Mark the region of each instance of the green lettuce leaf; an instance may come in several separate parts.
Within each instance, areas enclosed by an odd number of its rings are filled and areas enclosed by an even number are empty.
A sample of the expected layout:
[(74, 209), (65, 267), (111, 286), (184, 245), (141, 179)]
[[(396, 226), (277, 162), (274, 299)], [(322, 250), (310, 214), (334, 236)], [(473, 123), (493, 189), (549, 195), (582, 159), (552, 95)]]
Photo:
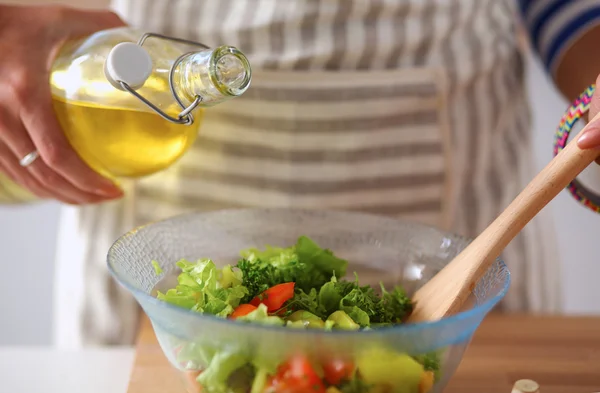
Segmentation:
[(250, 393), (262, 393), (265, 391), (265, 387), (267, 383), (267, 379), (269, 374), (269, 370), (262, 368), (257, 368), (256, 372), (251, 388)]
[(362, 327), (368, 327), (370, 324), (370, 317), (368, 311), (371, 311), (371, 305), (363, 292), (359, 289), (354, 289), (341, 299), (339, 309), (345, 312), (351, 319)]
[(195, 262), (184, 260), (178, 261), (176, 265), (182, 270), (177, 279), (179, 284), (165, 293), (158, 291), (157, 298), (164, 301), (196, 312), (212, 314), (221, 317), (225, 317), (232, 313), (240, 303), (241, 299), (247, 295), (248, 291), (241, 283), (241, 279), (233, 271), (229, 265), (222, 270), (217, 269), (213, 261), (209, 259), (201, 259)]
[(346, 274), (346, 270), (348, 262), (335, 256), (331, 250), (320, 248), (315, 242), (306, 236), (301, 236), (297, 241), (295, 249), (299, 257), (303, 262), (311, 264), (321, 271), (335, 276), (342, 277)]
[(224, 288), (236, 287), (242, 285), (243, 277), (242, 273), (239, 269), (234, 271), (231, 265), (227, 265), (221, 270), (220, 285)]
[(186, 363), (186, 368), (191, 369), (204, 369), (211, 363), (212, 359), (216, 353), (216, 349), (204, 343), (201, 344), (192, 342), (184, 342), (184, 343), (181, 349), (177, 354), (177, 361), (181, 363)]
[(233, 350), (222, 349), (213, 356), (209, 365), (198, 377), (197, 380), (202, 386), (205, 392), (214, 393), (224, 393), (229, 391), (227, 384), (227, 381), (231, 374), (248, 363), (249, 361), (248, 357), (243, 353), (237, 350), (231, 349)]
[(343, 298), (345, 291), (345, 285), (338, 282), (337, 278), (333, 276), (330, 281), (324, 284), (319, 291), (318, 297), (318, 301), (324, 312), (325, 316), (327, 316), (336, 311), (339, 310), (340, 304)]
[(296, 282), (296, 288), (307, 293), (313, 288), (318, 289), (335, 275), (342, 276), (346, 273), (347, 261), (334, 256), (332, 252), (321, 248), (313, 241), (305, 236), (301, 236), (293, 247), (283, 248), (267, 246), (264, 251), (254, 248), (247, 249), (241, 252), (242, 259), (238, 262), (237, 267), (243, 272), (243, 285), (248, 288), (250, 294), (243, 300), (247, 302), (270, 287), (285, 282)]
[(291, 262), (298, 261), (298, 256), (295, 251), (294, 247), (285, 248), (266, 246), (264, 252), (256, 248), (251, 248), (240, 252), (240, 255), (251, 262), (259, 261), (278, 267), (287, 265)]

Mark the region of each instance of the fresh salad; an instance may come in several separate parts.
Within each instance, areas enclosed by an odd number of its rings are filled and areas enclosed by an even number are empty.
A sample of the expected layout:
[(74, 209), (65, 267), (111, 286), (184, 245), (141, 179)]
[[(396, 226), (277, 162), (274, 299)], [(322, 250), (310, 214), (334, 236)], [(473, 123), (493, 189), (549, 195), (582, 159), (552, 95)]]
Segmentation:
[[(158, 299), (193, 311), (249, 323), (259, 323), (297, 329), (350, 330), (365, 330), (402, 323), (412, 312), (412, 303), (401, 286), (387, 289), (381, 284), (378, 292), (371, 286), (360, 286), (357, 274), (353, 280), (340, 279), (346, 275), (348, 262), (335, 256), (330, 250), (323, 249), (307, 236), (301, 236), (293, 246), (287, 248), (271, 247), (261, 250), (253, 248), (242, 251), (238, 263), (218, 269), (212, 259), (201, 259), (195, 262), (180, 260), (177, 264), (180, 270), (176, 287), (156, 294)], [(428, 393), (440, 376), (440, 354), (434, 353), (418, 356), (412, 356), (383, 348), (374, 348), (352, 360), (333, 358), (329, 355), (319, 361), (300, 354), (283, 359), (274, 365), (261, 364), (241, 354), (207, 351), (190, 344), (178, 349), (178, 360), (192, 363), (195, 369), (187, 373), (194, 383), (196, 392), (217, 393), (282, 393), (286, 392), (347, 393)], [(163, 273), (157, 262), (152, 261), (157, 274)]]

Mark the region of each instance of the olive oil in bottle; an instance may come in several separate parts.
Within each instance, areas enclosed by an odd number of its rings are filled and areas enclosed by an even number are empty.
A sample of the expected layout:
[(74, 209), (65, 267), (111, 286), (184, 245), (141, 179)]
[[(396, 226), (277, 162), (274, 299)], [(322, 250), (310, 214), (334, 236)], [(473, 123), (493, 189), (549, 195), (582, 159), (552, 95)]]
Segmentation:
[[(106, 177), (139, 177), (151, 174), (166, 168), (180, 158), (195, 140), (198, 133), (201, 119), (198, 112), (193, 125), (184, 126), (170, 122), (148, 111), (128, 108), (117, 108), (82, 102), (65, 101), (62, 97), (53, 96), (54, 108), (60, 123), (70, 143), (90, 167)], [(100, 128), (103, 132), (96, 132)]]

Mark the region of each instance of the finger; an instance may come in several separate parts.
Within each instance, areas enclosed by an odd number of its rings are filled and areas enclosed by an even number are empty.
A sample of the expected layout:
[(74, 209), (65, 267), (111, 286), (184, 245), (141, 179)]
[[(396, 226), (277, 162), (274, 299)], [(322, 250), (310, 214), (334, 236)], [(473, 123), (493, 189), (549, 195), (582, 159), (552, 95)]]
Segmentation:
[[(6, 146), (0, 143), (0, 170), (8, 176), (13, 182), (29, 191), (41, 199), (54, 199), (66, 204), (75, 205), (79, 205), (83, 202), (74, 199), (67, 195), (59, 194), (54, 191), (48, 189), (48, 186), (40, 183), (38, 179), (25, 168), (20, 165), (16, 157), (8, 157), (13, 153)], [(95, 195), (90, 195), (86, 200), (86, 204), (93, 204), (101, 202), (106, 199)]]
[[(54, 198), (72, 203), (89, 203), (102, 199), (96, 194), (88, 193), (77, 188), (49, 167), (39, 158), (26, 168), (19, 167), (24, 171), (32, 174), (45, 189), (46, 192)], [(22, 124), (8, 116), (4, 116), (2, 137), (3, 141), (12, 153), (14, 160), (10, 160), (16, 163), (28, 154), (36, 150), (34, 145)]]
[[(25, 168), (19, 166), (24, 171), (32, 175), (44, 188), (51, 197), (67, 203), (76, 204), (94, 203), (107, 198), (94, 194), (88, 193), (77, 188), (57, 173), (50, 168), (39, 158)], [(14, 162), (16, 163), (28, 154), (35, 151), (35, 147), (23, 128), (24, 137), (16, 148), (15, 158)], [(26, 151), (30, 153), (22, 153)]]
[(587, 125), (585, 129), (577, 138), (577, 146), (581, 149), (600, 149), (600, 119), (596, 119)]
[(3, 173), (7, 175), (14, 183), (26, 189), (38, 197), (44, 199), (50, 198), (52, 197), (36, 179), (17, 163), (17, 159), (6, 145), (0, 142), (0, 164)]
[[(96, 194), (88, 193), (77, 188), (50, 168), (39, 158), (23, 169), (27, 172), (30, 173), (45, 189), (53, 198), (72, 204), (91, 204), (110, 199)], [(26, 156), (24, 154), (21, 158)]]
[(101, 176), (88, 167), (75, 152), (69, 143), (59, 125), (53, 110), (49, 86), (38, 86), (37, 89), (27, 89), (32, 93), (30, 98), (21, 103), (22, 107), (20, 117), (44, 163), (77, 188), (87, 193), (94, 194), (108, 198), (117, 198), (122, 196), (122, 191), (109, 180)]

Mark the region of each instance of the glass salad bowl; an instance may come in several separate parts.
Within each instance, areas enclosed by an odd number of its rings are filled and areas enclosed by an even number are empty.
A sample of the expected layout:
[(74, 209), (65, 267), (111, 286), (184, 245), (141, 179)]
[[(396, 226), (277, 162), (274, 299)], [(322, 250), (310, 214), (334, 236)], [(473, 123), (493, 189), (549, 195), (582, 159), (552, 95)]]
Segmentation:
[(150, 319), (160, 345), (171, 364), (180, 371), (188, 392), (280, 393), (285, 392), (369, 393), (416, 393), (441, 392), (455, 371), (474, 333), (487, 313), (503, 298), (510, 284), (510, 275), (504, 263), (498, 259), (477, 285), (470, 300), (462, 312), (442, 320), (429, 323), (391, 325), (357, 330), (295, 328), (264, 323), (250, 323), (198, 312), (157, 299), (158, 290), (163, 293), (176, 286), (181, 265), (175, 264), (181, 260), (195, 261), (209, 257), (217, 267), (237, 264), (242, 249), (293, 246), (299, 237), (307, 236), (324, 249), (347, 261), (346, 278), (352, 282), (356, 272), (361, 285), (383, 286), (387, 289), (401, 284), (409, 296), (451, 260), (468, 244), (469, 240), (426, 226), (368, 214), (327, 211), (283, 209), (242, 209), (185, 215), (140, 227), (124, 235), (111, 248), (108, 255), (108, 266), (115, 279), (132, 293)]

